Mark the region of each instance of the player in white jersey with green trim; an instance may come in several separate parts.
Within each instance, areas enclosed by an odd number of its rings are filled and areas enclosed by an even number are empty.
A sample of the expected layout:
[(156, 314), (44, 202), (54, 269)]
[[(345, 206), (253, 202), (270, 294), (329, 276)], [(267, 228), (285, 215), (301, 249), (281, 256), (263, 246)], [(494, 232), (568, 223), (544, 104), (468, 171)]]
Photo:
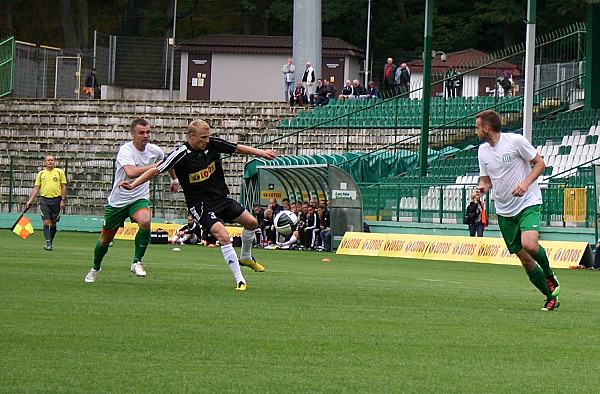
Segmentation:
[[(134, 190), (128, 190), (118, 187), (119, 183), (125, 181), (132, 181), (150, 168), (154, 167), (164, 158), (164, 154), (158, 146), (150, 143), (150, 124), (144, 119), (138, 118), (132, 122), (131, 128), (132, 141), (126, 143), (120, 147), (116, 159), (115, 176), (112, 190), (108, 198), (108, 205), (105, 211), (104, 223), (101, 235), (95, 246), (93, 266), (85, 278), (85, 282), (95, 282), (101, 269), (102, 260), (108, 251), (109, 245), (114, 238), (119, 228), (124, 226), (124, 222), (128, 218), (137, 223), (139, 227), (134, 240), (135, 245), (134, 258), (130, 268), (138, 277), (146, 277), (146, 272), (141, 262), (150, 241), (152, 213), (150, 209), (149, 192), (149, 182)], [(170, 172), (172, 178), (171, 191), (176, 192), (179, 186), (174, 171)]]
[(544, 161), (533, 146), (521, 135), (501, 132), (501, 119), (498, 113), (487, 109), (476, 116), (476, 133), (481, 142), (478, 154), (480, 173), (480, 180), (476, 192), (481, 196), (494, 187), (495, 205), (501, 232), (509, 251), (516, 254), (527, 273), (531, 282), (547, 297), (542, 311), (550, 311), (559, 307), (558, 297), (560, 290), (560, 286), (551, 267), (545, 250), (539, 243), (539, 232), (541, 220), (541, 212), (542, 196), (537, 180), (546, 168)]

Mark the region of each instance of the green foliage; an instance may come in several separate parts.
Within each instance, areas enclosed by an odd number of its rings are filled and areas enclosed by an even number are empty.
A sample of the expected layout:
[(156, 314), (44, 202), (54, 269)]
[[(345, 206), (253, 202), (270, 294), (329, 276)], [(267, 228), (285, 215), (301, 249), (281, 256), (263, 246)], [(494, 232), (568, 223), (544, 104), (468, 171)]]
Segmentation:
[(8, 230), (0, 232), (0, 334), (1, 392), (167, 392), (206, 393), (239, 392), (272, 393), (435, 393), (448, 392), (475, 393), (588, 393), (597, 391), (597, 376), (589, 370), (600, 362), (600, 346), (596, 338), (600, 320), (596, 308), (598, 273), (582, 270), (560, 270), (562, 308), (549, 314), (540, 311), (544, 298), (532, 287), (521, 267), (453, 262), (439, 262), (337, 255), (323, 253), (255, 250), (255, 257), (268, 268), (264, 274), (243, 270), (250, 287), (247, 292), (235, 292), (233, 279), (218, 248), (183, 246), (178, 254), (168, 245), (150, 245), (145, 261), (148, 277), (139, 279), (128, 272), (133, 246), (131, 241), (118, 241), (110, 250), (97, 283), (87, 284), (82, 280), (90, 267), (96, 234), (58, 232), (54, 252), (44, 252), (41, 231), (23, 242)]
[[(522, 41), (525, 35), (527, 0), (508, 0), (499, 2), (487, 0), (437, 0), (435, 4), (434, 29), (434, 46), (448, 52), (472, 47), (484, 51), (495, 51)], [(242, 34), (249, 29), (249, 34), (292, 35), (293, 0), (178, 0), (177, 40), (184, 40), (208, 34)], [(421, 52), (423, 42), (425, 1), (421, 0), (398, 0), (392, 1), (372, 0), (371, 51), (374, 59), (381, 59), (381, 65), (388, 56), (403, 58), (405, 52)], [(173, 0), (107, 0), (99, 2), (88, 2), (90, 38), (94, 29), (106, 34), (130, 32), (143, 37), (163, 37), (171, 29), (172, 17), (169, 10)], [(61, 47), (63, 43), (58, 0), (6, 0), (12, 6), (5, 8), (14, 30), (3, 34), (14, 34), (19, 40)], [(360, 47), (365, 47), (366, 37), (367, 0), (322, 0), (323, 35), (338, 37)], [(537, 2), (538, 34), (544, 34), (586, 19), (586, 3), (580, 0), (548, 0)], [(72, 9), (77, 9), (76, 1), (72, 0)]]

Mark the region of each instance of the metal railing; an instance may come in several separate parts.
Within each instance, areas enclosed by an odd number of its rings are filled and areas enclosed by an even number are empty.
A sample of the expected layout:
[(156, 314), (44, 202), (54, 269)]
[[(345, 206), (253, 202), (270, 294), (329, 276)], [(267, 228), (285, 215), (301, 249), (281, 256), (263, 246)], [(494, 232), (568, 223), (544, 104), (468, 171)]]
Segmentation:
[[(381, 137), (379, 146), (373, 147), (372, 152), (399, 148), (419, 151), (420, 115), (421, 111), (419, 101), (423, 87), (422, 79), (412, 83), (412, 91), (406, 96), (395, 96), (379, 100), (354, 100), (362, 105), (334, 105), (330, 104), (320, 109), (302, 112), (281, 128), (286, 133), (257, 145), (284, 148), (286, 144), (295, 143), (303, 138), (317, 138), (332, 131), (337, 133), (336, 149), (351, 151), (355, 148), (352, 143), (358, 133), (354, 130), (365, 128)], [(512, 130), (521, 118), (522, 100), (519, 79), (515, 76), (515, 89), (510, 97), (502, 97), (498, 92), (497, 80), (506, 68), (524, 70), (525, 45), (518, 45), (455, 68), (463, 77), (462, 98), (447, 98), (446, 87), (450, 79), (445, 73), (433, 73), (431, 84), (427, 85), (433, 92), (429, 137), (429, 146), (435, 149), (450, 146), (460, 147), (465, 145), (474, 125), (474, 119), (463, 122), (481, 110), (489, 108), (503, 112), (504, 120)], [(554, 62), (537, 65), (535, 72), (536, 92), (544, 92), (536, 100), (538, 111), (543, 108), (542, 112), (534, 114), (536, 120), (552, 111), (556, 111), (583, 99), (582, 66), (585, 56), (585, 24), (577, 24), (536, 39), (536, 59)], [(481, 102), (483, 96), (493, 102), (486, 107), (473, 108), (473, 103)], [(386, 121), (368, 122), (376, 112), (383, 115)], [(463, 104), (463, 115), (456, 116), (454, 111)], [(299, 144), (297, 154), (301, 154)]]
[(14, 37), (7, 37), (9, 38), (0, 39), (0, 97), (3, 97), (11, 93), (13, 89), (14, 61), (15, 45)]

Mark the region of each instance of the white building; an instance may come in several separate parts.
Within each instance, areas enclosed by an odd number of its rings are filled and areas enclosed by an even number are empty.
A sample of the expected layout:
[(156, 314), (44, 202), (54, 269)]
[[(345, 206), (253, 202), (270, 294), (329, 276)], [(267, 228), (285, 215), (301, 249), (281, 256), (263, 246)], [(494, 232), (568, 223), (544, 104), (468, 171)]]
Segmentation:
[[(288, 59), (293, 56), (292, 36), (256, 36), (208, 35), (178, 43), (176, 50), (181, 52), (180, 100), (247, 101), (284, 101), (284, 78), (282, 70)], [(316, 70), (317, 76), (329, 79), (334, 85), (339, 93), (346, 79), (361, 79), (360, 65), (365, 56), (363, 50), (338, 38), (322, 37), (322, 59), (323, 71)], [(295, 62), (296, 70), (296, 81), (300, 81), (306, 66)]]

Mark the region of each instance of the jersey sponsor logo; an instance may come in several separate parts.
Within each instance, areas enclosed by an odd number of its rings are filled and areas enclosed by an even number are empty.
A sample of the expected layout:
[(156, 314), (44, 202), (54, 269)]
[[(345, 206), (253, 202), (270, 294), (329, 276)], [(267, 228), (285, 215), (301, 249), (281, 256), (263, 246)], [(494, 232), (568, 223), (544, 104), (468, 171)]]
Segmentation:
[(189, 174), (189, 179), (190, 183), (196, 183), (204, 181), (208, 179), (209, 179), (212, 174), (216, 169), (216, 165), (214, 161), (207, 167), (207, 168), (191, 174)]

